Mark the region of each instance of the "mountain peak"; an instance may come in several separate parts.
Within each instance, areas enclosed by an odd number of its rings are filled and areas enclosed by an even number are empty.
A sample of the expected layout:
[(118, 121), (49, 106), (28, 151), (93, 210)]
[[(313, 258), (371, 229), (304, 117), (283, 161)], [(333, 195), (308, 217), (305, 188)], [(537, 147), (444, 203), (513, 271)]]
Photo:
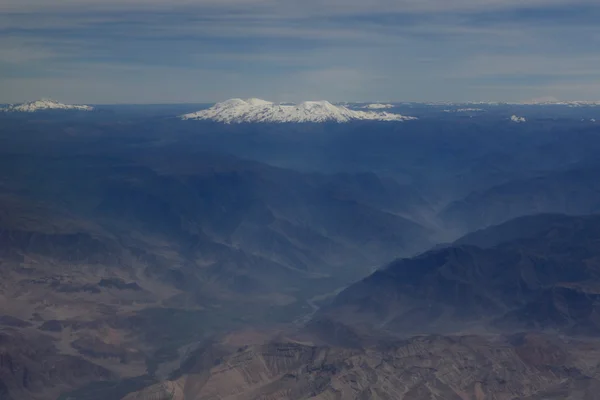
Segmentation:
[(92, 111), (94, 108), (86, 105), (71, 105), (65, 104), (49, 98), (41, 98), (41, 99), (24, 103), (18, 104), (12, 104), (4, 108), (0, 109), (0, 111), (9, 112), (32, 112), (48, 110), (65, 110), (88, 111)]
[(244, 100), (236, 98), (219, 103), (208, 109), (181, 116), (183, 120), (210, 120), (225, 123), (303, 123), (307, 122), (316, 123), (330, 122), (343, 123), (358, 120), (389, 121), (399, 121), (412, 120), (417, 118), (384, 112), (362, 111), (355, 111), (343, 106), (337, 106), (325, 100), (315, 101), (307, 101), (297, 104), (289, 104), (275, 103), (255, 98)]

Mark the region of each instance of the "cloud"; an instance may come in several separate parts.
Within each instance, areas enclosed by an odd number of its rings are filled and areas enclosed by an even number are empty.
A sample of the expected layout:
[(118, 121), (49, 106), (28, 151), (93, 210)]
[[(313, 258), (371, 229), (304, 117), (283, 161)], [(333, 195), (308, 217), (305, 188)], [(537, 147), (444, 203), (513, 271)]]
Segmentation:
[(253, 10), (263, 12), (269, 9), (278, 14), (296, 15), (301, 14), (315, 15), (325, 13), (329, 14), (370, 13), (374, 11), (383, 12), (432, 12), (498, 10), (510, 8), (522, 8), (526, 3), (527, 8), (542, 8), (558, 5), (567, 5), (573, 7), (596, 4), (595, 0), (528, 0), (525, 4), (522, 0), (373, 0), (369, 1), (357, 0), (306, 0), (301, 2), (294, 0), (176, 0), (168, 2), (161, 0), (105, 0), (101, 2), (94, 0), (63, 0), (51, 3), (46, 0), (4, 0), (0, 6), (0, 11), (16, 13), (30, 12), (57, 13), (68, 11), (117, 11), (132, 10), (161, 11), (183, 9), (196, 9), (243, 10), (247, 12)]
[[(577, 84), (599, 78), (594, 67), (600, 60), (589, 50), (600, 46), (596, 20), (600, 20), (600, 4), (595, 0), (458, 0), (304, 0), (183, 0), (167, 2), (156, 0), (63, 0), (56, 2), (41, 0), (4, 0), (0, 6), (0, 102), (32, 97), (37, 93), (75, 102), (122, 102), (126, 99), (150, 102), (173, 101), (211, 101), (236, 96), (261, 96), (273, 99), (327, 98), (331, 100), (376, 99), (403, 100), (459, 100), (532, 98), (548, 87), (574, 95), (580, 90), (581, 98), (594, 95)], [(52, 91), (58, 91), (69, 97), (63, 99)]]
[(473, 70), (480, 76), (485, 77), (502, 75), (506, 76), (541, 75), (539, 76), (549, 75), (575, 78), (594, 76), (600, 80), (600, 71), (597, 67), (600, 63), (600, 55), (594, 54), (585, 54), (581, 55), (576, 58), (570, 58), (566, 57), (562, 54), (544, 55), (527, 54), (509, 55), (487, 54), (479, 54), (466, 61), (463, 65), (465, 72), (456, 71), (459, 72), (454, 76), (465, 78), (473, 78)]
[(11, 64), (16, 66), (38, 62), (55, 58), (57, 54), (46, 46), (42, 45), (34, 40), (30, 40), (21, 38), (0, 38), (0, 64)]

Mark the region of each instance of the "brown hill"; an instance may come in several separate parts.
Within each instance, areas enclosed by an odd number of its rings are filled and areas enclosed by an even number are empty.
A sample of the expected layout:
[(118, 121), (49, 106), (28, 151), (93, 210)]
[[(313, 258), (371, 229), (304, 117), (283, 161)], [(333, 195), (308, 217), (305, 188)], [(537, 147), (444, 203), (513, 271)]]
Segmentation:
[(242, 400), (275, 399), (295, 400), (308, 398), (321, 399), (344, 399), (429, 400), (434, 399), (471, 400), (502, 400), (556, 398), (575, 400), (593, 400), (600, 383), (597, 363), (598, 351), (597, 342), (580, 341), (568, 343), (554, 337), (536, 334), (509, 336), (422, 336), (399, 342), (389, 342), (384, 346), (355, 349), (334, 348), (287, 342), (274, 342), (242, 348), (208, 362), (205, 358), (193, 372), (127, 395), (122, 400), (146, 399), (173, 400), (235, 399)]

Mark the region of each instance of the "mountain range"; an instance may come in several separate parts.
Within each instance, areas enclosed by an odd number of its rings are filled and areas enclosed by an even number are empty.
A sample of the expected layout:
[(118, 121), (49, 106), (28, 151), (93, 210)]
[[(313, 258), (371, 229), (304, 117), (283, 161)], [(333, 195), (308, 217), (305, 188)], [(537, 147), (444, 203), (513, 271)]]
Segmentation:
[(446, 226), (451, 227), (457, 232), (464, 233), (502, 223), (514, 218), (542, 213), (561, 213), (573, 215), (580, 215), (600, 213), (600, 187), (597, 179), (600, 174), (600, 169), (593, 165), (587, 165), (540, 175), (530, 178), (512, 180), (481, 191), (475, 191), (464, 198), (450, 203), (439, 212), (439, 216)]
[(219, 103), (208, 109), (180, 116), (185, 120), (208, 120), (226, 123), (321, 123), (325, 122), (344, 123), (358, 120), (381, 121), (408, 121), (416, 118), (384, 112), (368, 112), (352, 110), (343, 106), (337, 106), (325, 101), (308, 101), (295, 105), (289, 105), (277, 104), (259, 99), (253, 98), (248, 100), (232, 99)]
[(9, 112), (26, 112), (31, 113), (31, 112), (55, 110), (72, 111), (91, 111), (95, 108), (85, 105), (70, 105), (61, 103), (51, 99), (42, 99), (34, 101), (18, 104), (12, 104), (6, 107), (0, 109), (0, 111)]
[(340, 293), (329, 307), (321, 311), (323, 317), (331, 316), (336, 321), (349, 325), (369, 326), (399, 335), (468, 332), (493, 332), (514, 333), (528, 329), (558, 331), (573, 335), (589, 335), (593, 337), (600, 334), (600, 273), (598, 245), (600, 241), (600, 216), (569, 217), (563, 215), (541, 214), (521, 218), (471, 234), (446, 247), (430, 251), (413, 258), (398, 260)]
[(385, 109), (394, 108), (394, 105), (392, 104), (378, 103), (371, 103), (373, 104), (368, 104), (362, 107), (363, 108), (372, 110), (376, 110)]

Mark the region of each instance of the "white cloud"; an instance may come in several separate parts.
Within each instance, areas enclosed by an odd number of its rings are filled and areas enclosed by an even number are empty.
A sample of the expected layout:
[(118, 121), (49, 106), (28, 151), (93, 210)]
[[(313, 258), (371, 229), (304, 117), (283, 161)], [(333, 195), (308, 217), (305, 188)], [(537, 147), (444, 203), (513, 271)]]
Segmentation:
[(166, 2), (162, 0), (62, 0), (58, 2), (49, 2), (45, 0), (4, 0), (0, 5), (0, 11), (9, 12), (30, 12), (99, 11), (122, 10), (159, 10), (168, 11), (185, 8), (226, 9), (234, 10), (241, 9), (248, 11), (253, 8), (260, 12), (271, 10), (289, 15), (308, 14), (319, 15), (323, 13), (335, 14), (371, 12), (375, 11), (388, 12), (416, 12), (475, 11), (501, 9), (517, 7), (546, 7), (554, 5), (569, 5), (573, 6), (590, 4), (595, 5), (597, 0), (529, 0), (525, 3), (521, 0), (373, 0), (369, 1), (357, 0), (306, 0), (302, 1), (292, 0), (176, 0)]

